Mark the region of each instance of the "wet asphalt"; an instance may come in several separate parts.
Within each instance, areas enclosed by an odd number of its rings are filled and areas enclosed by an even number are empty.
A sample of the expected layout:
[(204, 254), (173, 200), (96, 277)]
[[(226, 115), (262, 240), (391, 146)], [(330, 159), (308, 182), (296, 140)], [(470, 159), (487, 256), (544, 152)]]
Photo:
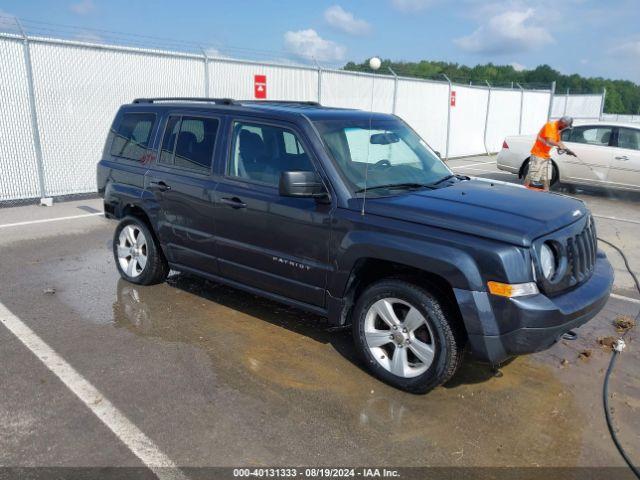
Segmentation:
[[(109, 246), (115, 223), (98, 216), (5, 228), (1, 225), (24, 220), (83, 214), (100, 207), (99, 200), (84, 200), (46, 208), (0, 209), (0, 301), (108, 399), (179, 466), (314, 465), (443, 466), (623, 466), (609, 438), (601, 405), (602, 380), (611, 354), (597, 339), (617, 335), (612, 322), (621, 316), (636, 316), (640, 304), (613, 298), (596, 318), (578, 330), (578, 341), (562, 341), (547, 351), (514, 359), (497, 376), (488, 367), (468, 360), (449, 384), (419, 397), (386, 386), (368, 375), (355, 359), (349, 331), (330, 332), (321, 318), (211, 282), (174, 272), (164, 285), (138, 287), (119, 279)], [(104, 424), (5, 327), (0, 327), (0, 466), (142, 466), (140, 460)], [(615, 419), (621, 441), (640, 463), (640, 355), (636, 328), (627, 333), (628, 349), (621, 356), (610, 386)], [(640, 225), (598, 218), (599, 233), (633, 252), (632, 264), (638, 265), (637, 235)], [(640, 221), (633, 199), (584, 193), (592, 210)], [(617, 270), (616, 292), (636, 298), (618, 260), (611, 258)]]

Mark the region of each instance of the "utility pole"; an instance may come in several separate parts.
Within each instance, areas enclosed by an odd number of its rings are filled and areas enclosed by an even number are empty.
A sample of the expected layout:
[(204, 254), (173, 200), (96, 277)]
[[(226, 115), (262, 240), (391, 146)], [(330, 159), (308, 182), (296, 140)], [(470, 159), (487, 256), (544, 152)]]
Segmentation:
[(392, 105), (392, 112), (395, 116), (396, 112), (397, 97), (398, 85), (398, 77), (395, 71), (389, 66), (388, 65), (388, 69), (390, 72), (394, 77), (394, 87)]
[(519, 122), (518, 135), (522, 134), (522, 127), (523, 111), (524, 91), (523, 87), (518, 83), (515, 84), (519, 87), (519, 88), (521, 92), (520, 99), (520, 107)]
[(448, 83), (448, 87), (447, 110), (447, 121), (446, 136), (445, 157), (445, 161), (448, 161), (449, 157), (450, 135), (451, 106), (452, 83), (450, 79), (446, 74), (442, 73), (442, 75)]
[(35, 96), (32, 62), (29, 39), (19, 20), (15, 18), (16, 24), (23, 38), (24, 56), (27, 78), (27, 82), (32, 130), (33, 134), (34, 147), (38, 172), (40, 201), (41, 205), (52, 206), (54, 199), (46, 197), (46, 192), (44, 172), (43, 157), (40, 135)]

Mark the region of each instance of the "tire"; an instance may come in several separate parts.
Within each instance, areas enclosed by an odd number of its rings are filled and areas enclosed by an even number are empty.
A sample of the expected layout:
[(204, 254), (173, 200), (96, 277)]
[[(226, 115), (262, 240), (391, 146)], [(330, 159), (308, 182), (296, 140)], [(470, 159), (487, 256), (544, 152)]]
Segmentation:
[[(456, 333), (455, 326), (447, 317), (447, 304), (432, 293), (412, 283), (399, 279), (385, 279), (371, 285), (361, 294), (354, 309), (352, 325), (355, 347), (362, 361), (374, 376), (394, 387), (414, 393), (425, 393), (447, 382), (456, 372), (461, 362), (463, 353), (463, 336)], [(398, 329), (393, 330), (392, 324), (394, 314)], [(389, 312), (389, 304), (393, 313)], [(388, 317), (386, 322), (382, 316)]]
[[(550, 183), (550, 188), (559, 184), (559, 172), (556, 163), (552, 161), (552, 175)], [(529, 159), (527, 158), (522, 166), (520, 174), (520, 178), (524, 180), (528, 174), (529, 164)]]
[(164, 282), (168, 276), (169, 268), (155, 236), (151, 230), (147, 227), (146, 223), (137, 217), (127, 216), (121, 220), (115, 231), (113, 239), (113, 252), (116, 265), (122, 278), (132, 283), (142, 285), (151, 285)]

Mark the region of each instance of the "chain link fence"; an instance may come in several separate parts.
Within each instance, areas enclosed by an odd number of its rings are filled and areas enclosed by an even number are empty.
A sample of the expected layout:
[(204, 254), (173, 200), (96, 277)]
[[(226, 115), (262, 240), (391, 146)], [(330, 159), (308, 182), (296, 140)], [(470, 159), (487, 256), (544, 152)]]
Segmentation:
[[(255, 99), (258, 77), (265, 80), (264, 98), (281, 100), (318, 101), (327, 106), (356, 108), (396, 114), (405, 120), (436, 150), (445, 158), (498, 151), (506, 135), (535, 133), (553, 112), (552, 90), (470, 85), (443, 80), (431, 80), (401, 77), (390, 71), (375, 75), (313, 66), (251, 61), (222, 57), (218, 51), (198, 47), (188, 42), (174, 42), (168, 47), (152, 37), (134, 36), (112, 38), (84, 31), (81, 38), (52, 38), (49, 24), (32, 23), (27, 33), (16, 18), (0, 17), (0, 97), (0, 206), (14, 205), (22, 201), (96, 192), (95, 171), (110, 124), (119, 106), (138, 97), (227, 97), (241, 99)], [(121, 39), (121, 45), (109, 43)], [(258, 51), (246, 52), (260, 56)]]

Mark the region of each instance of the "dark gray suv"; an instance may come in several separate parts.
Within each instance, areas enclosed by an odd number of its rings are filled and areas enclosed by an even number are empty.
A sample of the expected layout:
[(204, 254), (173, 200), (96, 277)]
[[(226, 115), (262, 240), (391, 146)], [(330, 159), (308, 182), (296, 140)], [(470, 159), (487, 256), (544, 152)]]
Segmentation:
[(170, 269), (189, 272), (328, 317), (332, 325), (352, 325), (355, 345), (364, 363), (379, 379), (411, 392), (425, 392), (446, 381), (457, 371), (465, 346), (479, 359), (496, 364), (512, 356), (548, 348), (565, 332), (590, 320), (607, 302), (614, 275), (605, 255), (598, 249), (593, 217), (582, 202), (565, 196), (454, 175), (433, 150), (401, 119), (391, 115), (325, 107), (305, 102), (240, 102), (227, 99), (140, 99), (118, 110), (97, 171), (99, 192), (103, 195), (106, 216), (120, 220), (114, 236), (113, 251), (120, 274), (130, 282), (147, 285), (164, 281)]

